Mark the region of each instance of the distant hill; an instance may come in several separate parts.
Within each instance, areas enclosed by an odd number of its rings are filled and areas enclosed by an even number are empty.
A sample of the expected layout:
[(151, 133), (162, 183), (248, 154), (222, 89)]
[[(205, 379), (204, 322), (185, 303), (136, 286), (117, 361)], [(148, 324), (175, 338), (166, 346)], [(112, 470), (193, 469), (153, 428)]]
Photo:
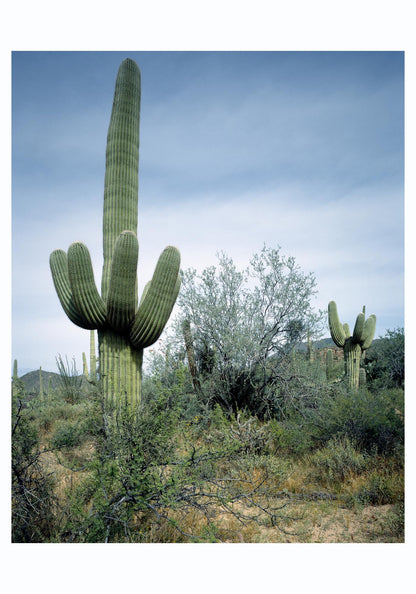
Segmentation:
[[(319, 350), (327, 348), (337, 349), (338, 348), (335, 344), (331, 337), (326, 338), (315, 341), (311, 340), (314, 350)], [(307, 343), (302, 343), (296, 348), (300, 352), (306, 352), (307, 348)], [(373, 339), (372, 345), (378, 342), (379, 339)]]
[[(315, 341), (311, 341), (312, 345), (315, 350), (318, 350), (326, 348), (337, 348), (335, 344), (332, 339), (333, 338), (328, 337), (330, 338), (326, 338)], [(295, 349), (299, 352), (306, 352), (307, 350), (307, 342), (299, 344)]]
[[(18, 377), (24, 383), (25, 391), (28, 395), (35, 395), (39, 393), (40, 383), (39, 370), (35, 370)], [(45, 393), (48, 391), (49, 379), (51, 383), (51, 389), (53, 390), (61, 386), (61, 379), (59, 374), (42, 370), (43, 389)], [(81, 379), (81, 387), (87, 386), (87, 381), (83, 375), (78, 375)]]

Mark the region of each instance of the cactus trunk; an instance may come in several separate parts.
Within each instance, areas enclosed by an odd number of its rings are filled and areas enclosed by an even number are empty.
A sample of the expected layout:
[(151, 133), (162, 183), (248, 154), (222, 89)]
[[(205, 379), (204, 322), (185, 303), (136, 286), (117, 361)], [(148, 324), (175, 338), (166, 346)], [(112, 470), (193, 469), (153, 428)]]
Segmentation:
[(115, 406), (117, 402), (126, 403), (133, 406), (137, 406), (140, 401), (142, 369), (143, 353), (143, 349), (136, 349), (132, 347), (128, 339), (110, 330), (103, 332), (99, 331), (99, 347), (100, 377), (107, 401), (110, 406)]
[(352, 389), (358, 389), (359, 385), (359, 375), (361, 356), (362, 351), (360, 345), (354, 343), (350, 338), (346, 340), (344, 347), (344, 358), (345, 372), (349, 382), (349, 387)]

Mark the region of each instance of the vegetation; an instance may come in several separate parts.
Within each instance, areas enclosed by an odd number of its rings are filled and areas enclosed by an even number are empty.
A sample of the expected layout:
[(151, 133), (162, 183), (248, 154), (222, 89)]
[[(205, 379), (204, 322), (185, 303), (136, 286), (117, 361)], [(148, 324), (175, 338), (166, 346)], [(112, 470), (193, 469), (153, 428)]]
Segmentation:
[(404, 401), (402, 388), (375, 389), (370, 376), (367, 388), (351, 391), (346, 384), (326, 380), (326, 357), (310, 362), (307, 353), (297, 352), (290, 357), (294, 382), (284, 381), (285, 405), (276, 415), (261, 419), (248, 408), (234, 412), (212, 399), (201, 398), (213, 383), (209, 375), (199, 375), (201, 393), (196, 393), (187, 359), (166, 346), (164, 351), (152, 353), (143, 385), (143, 398), (138, 412), (120, 405), (108, 410), (98, 386), (82, 380), (75, 367), (58, 361), (62, 382), (47, 399), (26, 395), (22, 380), (13, 378), (12, 540), (21, 542), (404, 542)]

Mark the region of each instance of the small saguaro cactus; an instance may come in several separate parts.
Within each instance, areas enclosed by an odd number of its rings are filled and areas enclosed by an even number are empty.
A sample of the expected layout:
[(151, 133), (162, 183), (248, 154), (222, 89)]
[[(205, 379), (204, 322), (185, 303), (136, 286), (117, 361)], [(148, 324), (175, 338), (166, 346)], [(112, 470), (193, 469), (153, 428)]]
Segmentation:
[(331, 378), (332, 380), (334, 365), (333, 357), (333, 353), (332, 349), (328, 349), (327, 353), (326, 354), (326, 375), (328, 382)]
[(42, 378), (42, 368), (40, 365), (39, 372), (39, 398), (42, 403), (44, 399), (43, 376)]
[(352, 336), (348, 324), (341, 324), (339, 319), (335, 302), (331, 301), (328, 306), (328, 312), (329, 326), (332, 339), (338, 347), (343, 348), (344, 353), (345, 371), (348, 380), (349, 388), (356, 390), (359, 386), (359, 375), (360, 363), (363, 353), (371, 344), (375, 333), (376, 321), (376, 317), (373, 313), (365, 320), (365, 307), (362, 313), (358, 314)]
[(314, 351), (312, 343), (310, 336), (310, 332), (308, 328), (307, 337), (307, 361), (312, 362), (314, 361)]
[(365, 388), (366, 386), (366, 372), (364, 368), (360, 368), (359, 371), (359, 387), (361, 388)]
[(88, 369), (87, 358), (85, 352), (82, 353), (83, 367), (83, 374), (88, 381), (92, 383), (96, 382), (96, 366), (95, 343), (95, 335), (94, 330), (90, 330), (90, 372)]
[(90, 255), (87, 247), (81, 242), (72, 243), (68, 251), (56, 250), (50, 255), (50, 266), (55, 287), (63, 309), (71, 321), (83, 329), (98, 329), (99, 351), (99, 374), (107, 404), (124, 400), (134, 406), (139, 404), (143, 354), (143, 349), (155, 343), (167, 323), (180, 288), (180, 254), (176, 247), (168, 246), (161, 254), (151, 281), (146, 286), (138, 304), (137, 283), (138, 242), (137, 238), (138, 202), (139, 127), (140, 113), (141, 81), (139, 68), (133, 60), (125, 59), (120, 66), (117, 77), (111, 116), (107, 139), (103, 219), (103, 250), (104, 260), (100, 295), (95, 284)]
[(190, 321), (187, 317), (182, 324), (182, 329), (188, 361), (191, 376), (193, 385), (196, 392), (198, 392), (201, 387), (199, 379), (197, 370), (195, 352), (192, 337)]
[(17, 359), (14, 359), (13, 370), (13, 381), (17, 381), (18, 379), (18, 363)]

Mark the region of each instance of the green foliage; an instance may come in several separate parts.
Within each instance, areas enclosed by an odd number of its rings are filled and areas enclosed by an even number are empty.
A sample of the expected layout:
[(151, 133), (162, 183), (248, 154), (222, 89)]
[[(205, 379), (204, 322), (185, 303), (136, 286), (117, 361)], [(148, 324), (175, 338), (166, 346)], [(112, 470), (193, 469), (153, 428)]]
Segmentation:
[(101, 291), (101, 296), (96, 288), (90, 254), (87, 247), (81, 242), (72, 243), (67, 252), (56, 250), (50, 255), (50, 266), (55, 287), (63, 309), (72, 322), (85, 329), (98, 330), (99, 342), (100, 377), (107, 400), (126, 400), (135, 407), (140, 403), (141, 375), (143, 349), (157, 341), (166, 324), (178, 295), (180, 284), (180, 256), (177, 248), (169, 246), (163, 251), (158, 261), (152, 280), (148, 283), (139, 305), (137, 293), (137, 265), (139, 248), (137, 238), (138, 172), (141, 81), (139, 68), (133, 60), (127, 58), (121, 64), (118, 72), (107, 140), (103, 219), (103, 246), (104, 258)]
[(369, 389), (376, 390), (384, 388), (404, 388), (405, 366), (405, 341), (403, 328), (398, 328), (393, 330), (387, 330), (385, 336), (375, 341), (366, 353), (365, 364), (365, 368), (369, 385)]
[(398, 499), (397, 494), (397, 478), (380, 473), (380, 471), (376, 470), (369, 474), (363, 486), (354, 495), (354, 500), (358, 503), (364, 505), (381, 505), (397, 503)]
[(312, 447), (314, 442), (310, 433), (306, 428), (304, 419), (298, 416), (288, 420), (280, 421), (273, 419), (268, 423), (269, 440), (268, 444), (268, 448), (271, 453), (278, 455), (282, 453), (298, 456), (307, 453)]
[(188, 336), (192, 335), (200, 397), (209, 407), (219, 403), (230, 415), (245, 409), (261, 417), (267, 416), (276, 386), (284, 384), (293, 376), (287, 365), (296, 345), (306, 338), (307, 328), (314, 334), (318, 331), (322, 315), (314, 312), (311, 303), (316, 291), (316, 282), (313, 274), (304, 274), (297, 265), (294, 258), (281, 255), (279, 249), (264, 247), (261, 252), (253, 256), (246, 270), (238, 270), (231, 258), (224, 254), (218, 255), (220, 265), (207, 268), (199, 275), (192, 269), (183, 272), (182, 287), (178, 302), (181, 309), (173, 343), (179, 353), (184, 351), (183, 324), (187, 324)]
[(352, 473), (360, 474), (366, 469), (367, 463), (367, 458), (364, 454), (357, 450), (352, 441), (347, 437), (343, 437), (336, 439), (331, 439), (324, 448), (319, 449), (311, 455), (310, 462), (313, 467), (312, 477), (326, 485), (330, 485), (335, 482), (342, 482)]
[(316, 439), (326, 442), (335, 437), (349, 437), (360, 449), (370, 452), (375, 450), (380, 454), (390, 454), (394, 452), (397, 446), (404, 443), (404, 395), (402, 390), (383, 390), (376, 393), (364, 390), (350, 392), (339, 387), (334, 389), (332, 394), (320, 400), (315, 410), (309, 411), (309, 418), (308, 429)]
[(38, 432), (35, 425), (32, 421), (31, 412), (24, 404), (18, 394), (14, 394), (12, 400), (12, 489), (12, 541), (22, 543), (44, 542), (50, 540), (54, 533), (54, 514), (56, 506), (56, 499), (53, 492), (54, 479), (51, 474), (46, 473), (41, 461), (42, 450), (40, 445)]
[(81, 395), (82, 376), (79, 376), (76, 367), (76, 362), (74, 358), (72, 361), (72, 365), (69, 364), (67, 356), (66, 359), (66, 364), (63, 360), (62, 356), (58, 355), (56, 361), (59, 373), (60, 385), (60, 389), (64, 399), (67, 403), (73, 404), (80, 401)]
[(57, 423), (52, 437), (52, 446), (54, 449), (71, 448), (78, 446), (82, 443), (84, 436), (81, 425), (75, 422), (62, 421)]

